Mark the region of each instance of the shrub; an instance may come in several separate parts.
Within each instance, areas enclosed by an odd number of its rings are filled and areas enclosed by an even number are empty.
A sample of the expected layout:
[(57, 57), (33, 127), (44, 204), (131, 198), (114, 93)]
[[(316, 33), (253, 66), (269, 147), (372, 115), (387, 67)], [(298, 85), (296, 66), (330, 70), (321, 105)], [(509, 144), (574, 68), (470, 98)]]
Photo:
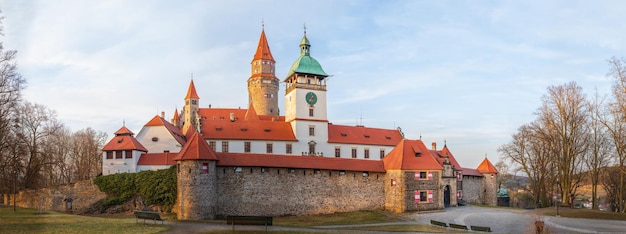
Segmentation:
[(98, 186), (100, 190), (106, 193), (109, 197), (100, 204), (106, 208), (115, 205), (119, 205), (137, 195), (141, 196), (144, 200), (146, 205), (157, 205), (168, 212), (176, 201), (176, 165), (168, 169), (153, 171), (144, 171), (137, 173), (128, 173), (114, 174), (105, 176), (101, 176), (94, 179), (94, 183)]

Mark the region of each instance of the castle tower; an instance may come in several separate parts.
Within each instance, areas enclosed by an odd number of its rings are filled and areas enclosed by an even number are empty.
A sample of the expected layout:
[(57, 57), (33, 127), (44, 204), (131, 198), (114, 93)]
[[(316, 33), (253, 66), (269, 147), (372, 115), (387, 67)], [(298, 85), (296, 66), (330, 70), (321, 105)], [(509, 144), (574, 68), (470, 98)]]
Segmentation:
[(477, 168), (477, 169), (483, 176), (483, 194), (481, 194), (482, 202), (487, 205), (496, 206), (497, 204), (497, 189), (498, 191), (497, 182), (497, 177), (498, 171), (489, 160), (485, 156), (485, 158)]
[(185, 97), (185, 104), (183, 110), (183, 134), (186, 134), (190, 127), (194, 129), (194, 130), (198, 130), (198, 122), (199, 118), (198, 114), (199, 108), (199, 97), (196, 91), (194, 83), (192, 79), (188, 88), (188, 91)]
[(270, 115), (279, 116), (278, 99), (279, 81), (275, 74), (275, 61), (272, 55), (263, 28), (259, 41), (256, 52), (251, 63), (251, 75), (248, 81), (249, 104), (253, 105), (258, 115)]
[(182, 127), (180, 125), (180, 119), (177, 107), (174, 112), (173, 119), (172, 117), (171, 123), (178, 128)]
[(286, 84), (286, 108), (285, 121), (290, 122), (295, 135), (302, 142), (306, 143), (300, 150), (311, 155), (321, 151), (316, 149), (317, 142), (327, 142), (328, 138), (327, 104), (326, 97), (326, 80), (329, 75), (325, 73), (318, 61), (310, 56), (310, 43), (306, 35), (306, 27), (300, 45), (300, 56), (293, 64), (289, 70), (287, 77), (284, 81)]
[(196, 132), (190, 138), (190, 139), (181, 150), (176, 158), (178, 168), (177, 171), (177, 203), (174, 208), (176, 211), (179, 220), (195, 220), (214, 219), (216, 214), (217, 200), (217, 183), (216, 162), (218, 159), (214, 151), (211, 150), (207, 142), (203, 139), (202, 135)]

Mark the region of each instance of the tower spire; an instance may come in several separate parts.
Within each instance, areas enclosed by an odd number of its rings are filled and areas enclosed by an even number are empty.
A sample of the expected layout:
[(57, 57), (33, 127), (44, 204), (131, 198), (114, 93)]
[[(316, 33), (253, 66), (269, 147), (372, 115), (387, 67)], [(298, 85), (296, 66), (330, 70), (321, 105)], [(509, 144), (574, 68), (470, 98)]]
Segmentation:
[(272, 55), (264, 30), (264, 21), (262, 21), (262, 27), (263, 27), (255, 54), (251, 63), (251, 75), (248, 81), (249, 106), (253, 106), (259, 115), (271, 115), (275, 116), (279, 115), (278, 100), (279, 81), (275, 74), (275, 61)]

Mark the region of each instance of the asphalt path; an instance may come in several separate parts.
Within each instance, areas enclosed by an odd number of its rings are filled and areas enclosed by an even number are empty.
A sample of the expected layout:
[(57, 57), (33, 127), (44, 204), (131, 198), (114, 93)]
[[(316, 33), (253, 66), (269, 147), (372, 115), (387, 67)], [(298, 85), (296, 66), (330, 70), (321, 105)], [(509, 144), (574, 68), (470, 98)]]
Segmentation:
[(430, 225), (430, 220), (434, 220), (447, 223), (452, 223), (469, 226), (487, 226), (495, 233), (535, 233), (535, 221), (544, 221), (544, 233), (626, 233), (626, 221), (569, 218), (537, 215), (534, 210), (522, 210), (488, 207), (462, 206), (447, 208), (441, 211), (405, 213), (400, 216), (406, 221), (384, 223), (347, 225), (323, 226), (311, 228), (303, 228), (276, 226), (233, 226), (220, 223), (194, 222), (165, 222), (172, 227), (167, 233), (200, 233), (221, 230), (232, 230), (239, 231), (243, 230), (274, 231), (300, 231), (326, 233), (399, 233), (393, 232), (345, 230), (345, 228), (364, 226), (401, 225), (419, 224)]
[(538, 215), (534, 210), (517, 210), (501, 208), (466, 206), (447, 208), (440, 212), (407, 214), (404, 216), (421, 224), (430, 224), (430, 220), (436, 220), (442, 222), (464, 225), (484, 226), (491, 227), (492, 231), (496, 233), (535, 233), (535, 221), (544, 221), (544, 233), (626, 233), (626, 221), (588, 219), (570, 218)]

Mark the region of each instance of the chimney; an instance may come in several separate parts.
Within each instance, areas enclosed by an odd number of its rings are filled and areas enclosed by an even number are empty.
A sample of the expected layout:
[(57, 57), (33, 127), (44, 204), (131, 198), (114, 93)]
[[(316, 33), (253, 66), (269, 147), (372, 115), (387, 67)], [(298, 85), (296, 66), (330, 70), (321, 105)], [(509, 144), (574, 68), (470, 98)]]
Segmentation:
[(234, 113), (230, 113), (230, 121), (233, 122), (235, 121), (235, 114)]
[(165, 113), (163, 110), (161, 113), (161, 118), (164, 118), (165, 117)]
[(437, 150), (437, 146), (436, 142), (432, 142), (432, 150)]

